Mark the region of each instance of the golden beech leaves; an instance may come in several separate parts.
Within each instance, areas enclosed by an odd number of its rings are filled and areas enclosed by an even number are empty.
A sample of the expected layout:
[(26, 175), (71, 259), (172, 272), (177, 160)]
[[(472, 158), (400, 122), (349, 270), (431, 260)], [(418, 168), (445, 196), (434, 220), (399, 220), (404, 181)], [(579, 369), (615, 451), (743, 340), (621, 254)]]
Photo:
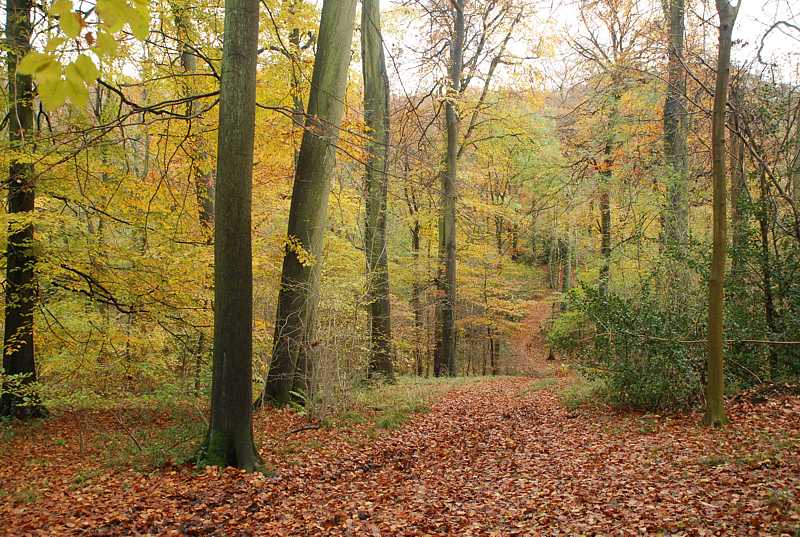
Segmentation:
[(283, 245), (285, 249), (295, 254), (300, 264), (306, 267), (311, 267), (314, 263), (314, 257), (303, 245), (302, 241), (298, 238), (294, 236), (284, 238)]
[(142, 42), (149, 34), (150, 14), (148, 0), (98, 0), (96, 8), (97, 18), (89, 22), (80, 12), (75, 10), (71, 0), (55, 0), (48, 10), (49, 15), (58, 21), (59, 34), (47, 40), (44, 52), (32, 51), (21, 60), (18, 67), (19, 73), (32, 75), (38, 84), (40, 101), (48, 109), (54, 109), (69, 101), (78, 107), (86, 106), (89, 89), (100, 74), (95, 62), (85, 53), (80, 53), (76, 59), (69, 61), (70, 54), (59, 54), (60, 49), (80, 38), (82, 31), (90, 25), (96, 29), (84, 34), (84, 41), (90, 51), (100, 60), (108, 61), (114, 58), (118, 48), (118, 42), (115, 36), (127, 26), (134, 37)]

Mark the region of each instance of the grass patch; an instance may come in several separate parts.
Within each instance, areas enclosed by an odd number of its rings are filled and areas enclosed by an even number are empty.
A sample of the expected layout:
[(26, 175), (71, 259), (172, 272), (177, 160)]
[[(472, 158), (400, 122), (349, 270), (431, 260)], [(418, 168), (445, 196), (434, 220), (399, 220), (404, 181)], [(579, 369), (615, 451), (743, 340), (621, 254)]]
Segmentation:
[(541, 378), (533, 381), (519, 392), (519, 395), (522, 396), (528, 395), (548, 388), (558, 383), (558, 380), (554, 378)]
[(138, 471), (146, 471), (172, 464), (180, 464), (192, 461), (207, 429), (207, 424), (200, 416), (190, 413), (172, 416), (173, 424), (166, 426), (158, 422), (123, 426), (123, 430), (103, 435), (98, 439), (106, 456), (106, 465), (113, 467), (131, 467)]
[(90, 469), (76, 473), (70, 486), (70, 489), (73, 490), (77, 489), (103, 473), (103, 470), (99, 468)]
[(376, 384), (368, 385), (354, 394), (351, 407), (340, 413), (332, 420), (335, 425), (343, 425), (362, 424), (378, 430), (393, 430), (401, 427), (415, 415), (430, 412), (432, 405), (440, 398), (453, 389), (485, 379), (480, 377), (434, 378), (407, 377), (399, 377), (395, 384)]
[(718, 455), (714, 455), (701, 458), (699, 462), (701, 465), (713, 468), (721, 466), (728, 464), (729, 461), (727, 457)]
[(427, 404), (416, 402), (418, 403), (406, 404), (390, 409), (382, 414), (380, 418), (375, 421), (375, 427), (382, 429), (396, 429), (400, 427), (406, 422), (415, 414), (420, 414), (430, 412), (430, 408)]
[(32, 504), (39, 500), (40, 496), (40, 492), (33, 485), (29, 485), (15, 491), (9, 495), (12, 501), (16, 503), (27, 504)]
[(575, 410), (581, 407), (596, 405), (602, 403), (605, 399), (606, 387), (604, 382), (600, 379), (588, 380), (581, 376), (577, 376), (575, 380), (564, 388), (559, 395), (562, 403), (568, 410)]

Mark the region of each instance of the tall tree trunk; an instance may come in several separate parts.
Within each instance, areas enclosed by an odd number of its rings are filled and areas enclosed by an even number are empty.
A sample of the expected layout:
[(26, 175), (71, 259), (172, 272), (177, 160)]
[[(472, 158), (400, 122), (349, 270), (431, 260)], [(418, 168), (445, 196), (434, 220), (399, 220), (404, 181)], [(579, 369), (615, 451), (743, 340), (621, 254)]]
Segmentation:
[(617, 71), (612, 76), (611, 101), (602, 168), (600, 175), (600, 198), (599, 202), (600, 214), (601, 251), (602, 263), (599, 275), (599, 293), (604, 298), (608, 296), (611, 276), (610, 272), (612, 245), (612, 218), (610, 194), (610, 188), (613, 177), (614, 162), (614, 152), (616, 141), (616, 130), (619, 105), (621, 97), (621, 82)]
[[(795, 113), (796, 120), (794, 143), (792, 147), (794, 155), (792, 166), (792, 200), (794, 204), (794, 212), (796, 216), (800, 210), (800, 102), (796, 104), (797, 110)], [(795, 220), (799, 217), (795, 216)]]
[(709, 287), (708, 326), (708, 349), (705, 396), (706, 402), (704, 421), (708, 425), (719, 426), (727, 422), (724, 405), (724, 283), (727, 243), (726, 201), (725, 124), (733, 28), (738, 12), (738, 3), (735, 8), (726, 0), (715, 0), (720, 20), (717, 70), (712, 120), (712, 169), (713, 191), (713, 246)]
[(739, 132), (739, 117), (737, 112), (738, 108), (739, 94), (737, 87), (733, 86), (731, 90), (731, 100), (734, 104), (734, 111), (731, 115), (731, 120), (734, 126), (734, 132), (730, 136), (731, 148), (729, 152), (731, 182), (730, 191), (730, 199), (731, 205), (730, 216), (732, 231), (732, 248), (734, 254), (731, 261), (731, 276), (734, 282), (739, 281), (742, 275), (742, 266), (741, 259), (747, 244), (748, 223), (746, 207), (749, 198), (748, 189), (745, 173), (745, 149), (744, 145), (736, 133)]
[[(772, 339), (778, 332), (776, 313), (772, 288), (772, 270), (769, 245), (769, 236), (771, 224), (770, 189), (763, 166), (759, 175), (760, 197), (759, 223), (761, 247), (761, 264), (765, 319), (769, 333), (767, 339)], [(778, 356), (775, 347), (770, 345), (768, 349), (769, 357), (769, 370), (771, 378), (775, 379), (779, 369)]]
[[(293, 122), (292, 128), (293, 136), (294, 156), (293, 161), (296, 167), (299, 151), (295, 142), (296, 138), (294, 135), (297, 129), (302, 129), (304, 124), (304, 116), (305, 110), (301, 88), (302, 82), (302, 57), (301, 34), (299, 28), (292, 28), (289, 35), (289, 47), (288, 56), (291, 66), (291, 76), (290, 83), (292, 102), (292, 110), (291, 115)], [(298, 8), (302, 0), (288, 0), (286, 8), (288, 12), (291, 16), (295, 16)]]
[[(210, 241), (214, 223), (214, 215), (215, 179), (211, 156), (206, 146), (206, 142), (202, 133), (194, 133), (190, 132), (187, 139), (191, 154), (191, 175), (194, 181), (195, 193), (198, 206), (200, 224)], [(172, 4), (176, 28), (181, 47), (181, 66), (185, 74), (190, 75), (196, 73), (198, 57), (192, 48), (190, 40), (191, 26), (191, 15), (188, 8)], [(183, 89), (184, 97), (193, 95), (191, 77), (185, 77), (186, 82)], [(187, 115), (191, 115), (193, 105), (190, 101), (187, 105)]]
[[(0, 415), (25, 419), (43, 416), (45, 412), (35, 392), (31, 393), (31, 389), (37, 378), (36, 373), (33, 326), (37, 292), (34, 270), (36, 259), (33, 248), (34, 228), (32, 220), (35, 203), (34, 167), (31, 163), (12, 160), (9, 169), (8, 194), (8, 213), (10, 217), (6, 253), (7, 261), (5, 295), (5, 324), (3, 350), (3, 374), (15, 376), (3, 387), (0, 402)], [(31, 50), (31, 18), (32, 4), (30, 0), (8, 0), (6, 6), (6, 32), (9, 49), (6, 55), (8, 71), (8, 127), (10, 146), (15, 151), (32, 151), (33, 123), (33, 89), (31, 76), (17, 73), (17, 62)]]
[(572, 269), (573, 247), (571, 237), (564, 241), (563, 269), (562, 286), (561, 293), (562, 291), (562, 298), (560, 306), (560, 311), (567, 311), (567, 295), (572, 287)]
[(420, 241), (420, 224), (416, 219), (411, 228), (411, 243), (414, 267), (413, 270), (413, 279), (411, 291), (411, 304), (414, 314), (414, 327), (415, 369), (418, 376), (422, 376), (423, 372), (423, 358), (424, 354), (423, 350), (424, 322), (424, 310), (422, 300), (422, 295), (423, 287), (420, 281), (419, 269)]
[(388, 182), (389, 124), (389, 83), (384, 54), (381, 29), (379, 0), (362, 0), (361, 27), (362, 65), (364, 84), (364, 105), (365, 123), (370, 135), (367, 145), (366, 180), (366, 197), (365, 249), (367, 260), (367, 283), (370, 318), (371, 348), (369, 366), (370, 375), (376, 373), (394, 382), (392, 358), (388, 257), (386, 231)]
[(258, 0), (226, 0), (218, 142), (216, 207), (219, 217), (215, 226), (215, 310), (211, 416), (208, 435), (201, 459), (204, 464), (219, 466), (233, 466), (253, 471), (262, 465), (254, 443), (252, 429), (252, 344), (253, 298), (251, 230), (252, 183), (259, 6)]
[(439, 376), (446, 373), (452, 376), (457, 376), (455, 319), (456, 297), (456, 191), (459, 142), (459, 119), (454, 100), (460, 95), (463, 66), (463, 51), (465, 35), (464, 0), (453, 0), (452, 14), (454, 21), (454, 33), (450, 49), (450, 86), (446, 103), (447, 148), (446, 159), (446, 171), (442, 176), (441, 213), (439, 235), (439, 267), (437, 279), (437, 334), (434, 358), (434, 375)]
[(265, 385), (264, 399), (276, 405), (284, 405), (290, 401), (292, 390), (308, 392), (312, 364), (307, 353), (312, 343), (318, 295), (331, 175), (335, 164), (335, 146), (342, 117), (355, 15), (356, 0), (325, 0), (322, 9), (315, 63), (313, 71), (306, 121), (295, 174), (288, 226), (288, 241), (284, 256), (275, 327), (274, 344), (270, 368)]
[(666, 95), (663, 112), (665, 157), (669, 173), (667, 192), (668, 197), (666, 211), (663, 219), (665, 225), (664, 240), (667, 245), (683, 245), (688, 239), (688, 151), (687, 136), (688, 132), (686, 98), (686, 74), (683, 66), (685, 22), (685, 0), (666, 0), (669, 23), (668, 66), (668, 77)]
[(600, 210), (601, 218), (600, 222), (601, 242), (601, 252), (602, 262), (599, 277), (599, 292), (602, 297), (607, 297), (609, 292), (610, 274), (612, 225), (609, 186), (611, 178), (611, 170), (603, 171), (600, 188)]

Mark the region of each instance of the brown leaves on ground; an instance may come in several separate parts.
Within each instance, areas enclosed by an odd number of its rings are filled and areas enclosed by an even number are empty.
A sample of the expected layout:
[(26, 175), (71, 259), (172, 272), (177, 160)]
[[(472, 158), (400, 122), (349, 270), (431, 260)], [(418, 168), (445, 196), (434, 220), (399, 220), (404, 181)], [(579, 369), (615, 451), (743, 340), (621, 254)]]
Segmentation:
[[(588, 410), (575, 414), (563, 409), (552, 390), (528, 390), (530, 379), (509, 378), (469, 384), (446, 394), (425, 414), (418, 414), (402, 428), (370, 436), (364, 426), (301, 431), (287, 437), (285, 433), (301, 425), (301, 419), (287, 410), (260, 413), (256, 426), (264, 458), (276, 468), (273, 476), (249, 475), (233, 470), (168, 467), (151, 474), (103, 470), (76, 486), (75, 472), (94, 468), (90, 450), (77, 457), (77, 437), (69, 436), (64, 445), (53, 444), (54, 435), (64, 436), (62, 421), (45, 422), (38, 430), (4, 441), (0, 470), (5, 495), (0, 504), (2, 527), (8, 535), (498, 535), (662, 534), (679, 535), (795, 535), (800, 525), (800, 397), (780, 396), (758, 405), (740, 401), (728, 408), (733, 425), (721, 430), (703, 428), (697, 414), (667, 417)], [(33, 499), (19, 495), (25, 486), (35, 486)]]

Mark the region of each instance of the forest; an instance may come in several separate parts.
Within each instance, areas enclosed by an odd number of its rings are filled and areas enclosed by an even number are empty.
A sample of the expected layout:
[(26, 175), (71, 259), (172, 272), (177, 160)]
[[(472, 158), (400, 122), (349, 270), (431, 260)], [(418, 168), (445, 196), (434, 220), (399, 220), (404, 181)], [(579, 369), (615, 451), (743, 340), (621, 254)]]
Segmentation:
[(790, 0), (240, 0), (2, 0), (2, 171), (3, 355), (0, 373), (0, 535), (758, 535), (800, 537), (800, 5)]

